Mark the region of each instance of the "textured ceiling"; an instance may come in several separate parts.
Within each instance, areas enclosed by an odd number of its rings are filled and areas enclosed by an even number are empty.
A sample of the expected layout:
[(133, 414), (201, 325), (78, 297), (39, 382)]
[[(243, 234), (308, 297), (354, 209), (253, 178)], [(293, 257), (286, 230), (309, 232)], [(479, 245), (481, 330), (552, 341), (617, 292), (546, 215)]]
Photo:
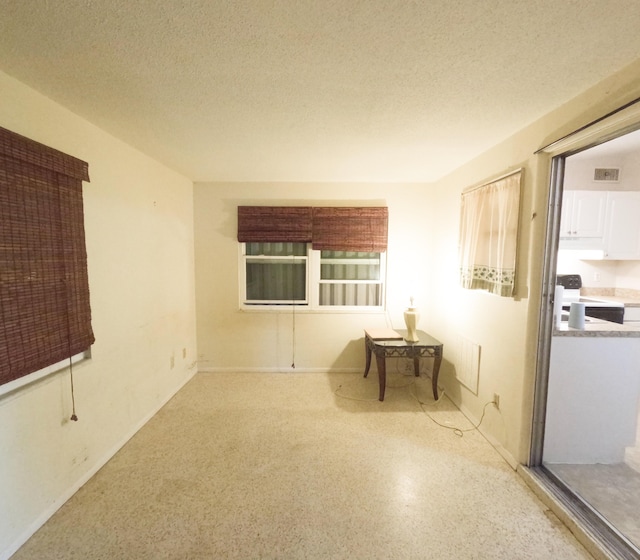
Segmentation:
[(637, 0), (227, 0), (0, 0), (0, 69), (144, 152), (196, 181), (430, 181), (446, 174), (640, 56), (640, 11)]

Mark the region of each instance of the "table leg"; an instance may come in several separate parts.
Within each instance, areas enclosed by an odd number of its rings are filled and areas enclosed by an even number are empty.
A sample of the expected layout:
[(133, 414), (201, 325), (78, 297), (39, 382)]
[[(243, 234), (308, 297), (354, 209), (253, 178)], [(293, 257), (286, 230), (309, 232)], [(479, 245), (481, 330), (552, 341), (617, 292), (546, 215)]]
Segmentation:
[(434, 362), (432, 374), (432, 389), (435, 401), (439, 400), (438, 399), (438, 389), (437, 384), (440, 367), (442, 361), (442, 357), (443, 356), (439, 355), (434, 358)]
[(384, 354), (380, 355), (376, 354), (376, 362), (378, 371), (379, 383), (379, 401), (383, 401), (384, 399), (386, 383), (386, 369), (385, 358)]
[(368, 374), (370, 368), (372, 351), (366, 341), (365, 340), (366, 361), (364, 376), (366, 378)]
[(414, 369), (414, 373), (416, 377), (419, 377), (420, 370), (419, 359), (420, 359), (418, 355), (414, 355), (413, 359)]

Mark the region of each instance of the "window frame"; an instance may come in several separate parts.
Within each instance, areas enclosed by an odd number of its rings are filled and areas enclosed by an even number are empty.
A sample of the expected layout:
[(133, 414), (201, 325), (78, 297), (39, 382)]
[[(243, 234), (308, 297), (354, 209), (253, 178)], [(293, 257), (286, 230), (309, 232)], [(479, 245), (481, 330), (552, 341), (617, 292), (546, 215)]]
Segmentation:
[[(246, 272), (247, 258), (252, 256), (246, 254), (246, 242), (238, 242), (238, 281), (239, 309), (243, 311), (259, 311), (276, 312), (286, 310), (293, 310), (306, 312), (349, 313), (376, 313), (385, 312), (386, 308), (387, 262), (386, 251), (379, 251), (380, 280), (321, 280), (321, 250), (313, 249), (311, 243), (307, 243), (307, 257), (291, 257), (292, 259), (297, 258), (306, 259), (306, 302), (294, 303), (263, 302), (255, 303), (248, 303), (246, 299)], [(380, 305), (374, 306), (350, 305), (320, 305), (320, 287), (322, 283), (339, 284), (373, 284), (380, 285)], [(375, 251), (365, 251), (370, 253)]]
[[(238, 260), (239, 266), (239, 300), (241, 308), (251, 309), (270, 308), (296, 307), (296, 308), (309, 306), (310, 294), (309, 268), (311, 247), (311, 243), (305, 243), (306, 247), (306, 255), (270, 256), (247, 255), (246, 250), (247, 242), (239, 242), (239, 256)], [(298, 261), (305, 262), (305, 292), (306, 298), (303, 300), (298, 300), (293, 304), (293, 300), (285, 303), (280, 303), (276, 300), (268, 301), (268, 300), (251, 303), (247, 302), (247, 278), (246, 274), (247, 260), (251, 258), (257, 258), (276, 261), (287, 261), (291, 262)]]

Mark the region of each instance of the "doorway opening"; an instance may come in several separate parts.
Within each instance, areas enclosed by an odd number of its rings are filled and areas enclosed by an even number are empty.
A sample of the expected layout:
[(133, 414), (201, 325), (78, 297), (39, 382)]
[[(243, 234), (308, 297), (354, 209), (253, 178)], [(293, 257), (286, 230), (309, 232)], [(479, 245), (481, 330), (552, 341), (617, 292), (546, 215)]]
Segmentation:
[(636, 122), (589, 139), (577, 139), (549, 152), (552, 158), (549, 213), (540, 320), (542, 326), (539, 340), (533, 438), (529, 466), (543, 484), (553, 489), (553, 494), (619, 558), (640, 558), (640, 434), (640, 322), (637, 327), (628, 323), (617, 327), (586, 314), (584, 327), (573, 329), (568, 325), (569, 312), (553, 301), (563, 297), (563, 291), (556, 289), (558, 275), (577, 276), (580, 281), (578, 297), (614, 305), (626, 302), (625, 310), (640, 306), (640, 158), (640, 123)]

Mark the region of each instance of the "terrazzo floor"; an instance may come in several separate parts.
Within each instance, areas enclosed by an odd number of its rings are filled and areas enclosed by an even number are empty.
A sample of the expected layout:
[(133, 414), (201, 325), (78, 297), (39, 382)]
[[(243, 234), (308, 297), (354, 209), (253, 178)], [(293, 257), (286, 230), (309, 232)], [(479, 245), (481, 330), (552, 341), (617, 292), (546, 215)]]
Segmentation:
[(13, 556), (13, 560), (116, 559), (457, 559), (587, 559), (592, 558), (477, 431), (458, 434), (435, 423), (467, 430), (471, 425), (446, 397), (434, 404), (428, 379), (389, 373), (385, 402), (377, 402), (377, 375), (291, 373), (287, 374), (198, 374), (83, 487)]

